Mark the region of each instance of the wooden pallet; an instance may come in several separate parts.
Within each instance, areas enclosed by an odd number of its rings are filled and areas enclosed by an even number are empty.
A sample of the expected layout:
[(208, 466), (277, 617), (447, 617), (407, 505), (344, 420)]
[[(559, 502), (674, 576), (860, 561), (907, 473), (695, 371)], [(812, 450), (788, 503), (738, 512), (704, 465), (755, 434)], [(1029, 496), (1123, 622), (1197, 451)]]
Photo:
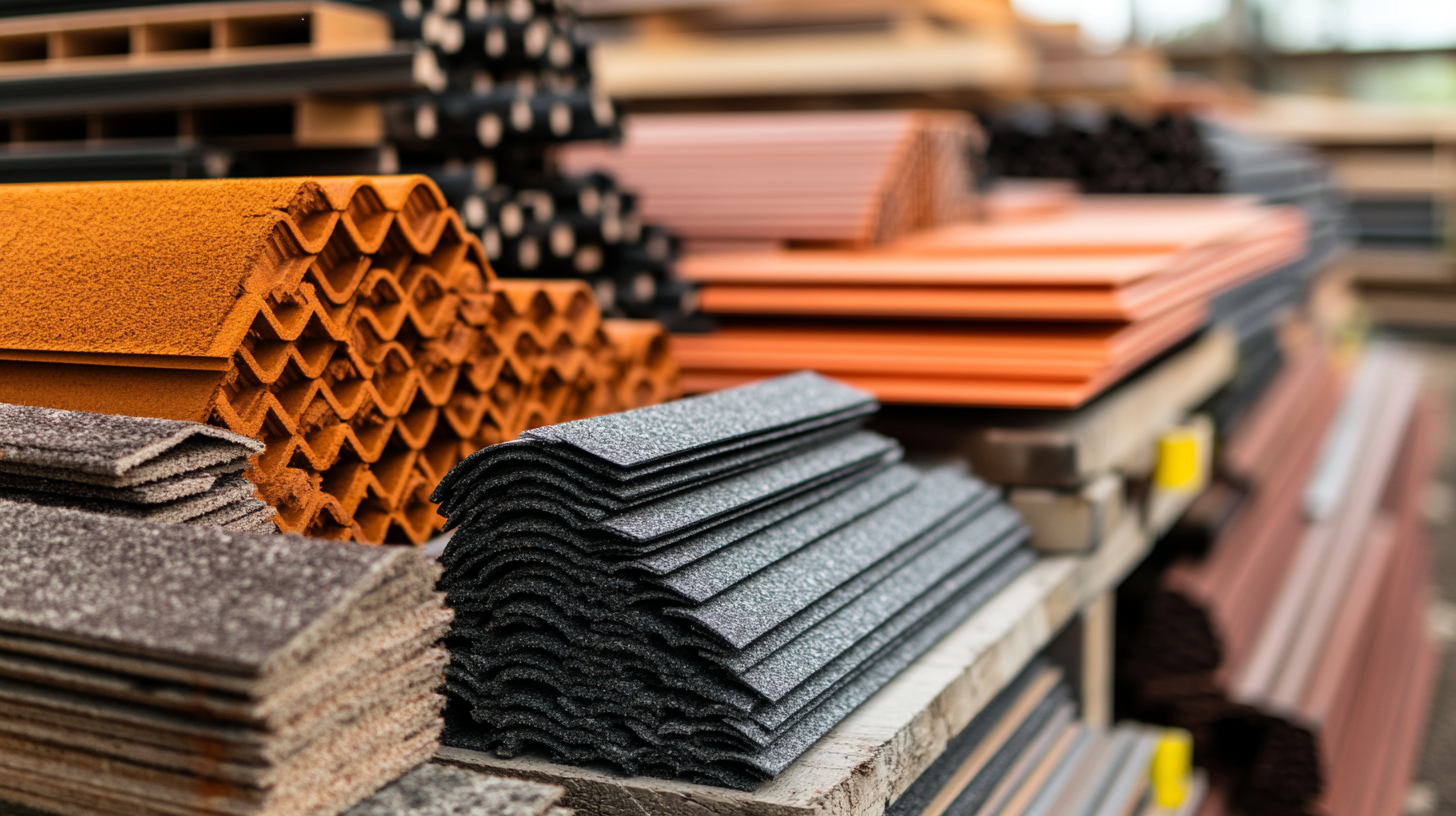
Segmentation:
[(17, 18), (0, 22), (0, 80), (65, 73), (222, 61), (266, 57), (387, 52), (392, 46), (392, 32), (388, 17), (379, 11), (338, 3), (307, 0), (300, 2), (218, 2)]

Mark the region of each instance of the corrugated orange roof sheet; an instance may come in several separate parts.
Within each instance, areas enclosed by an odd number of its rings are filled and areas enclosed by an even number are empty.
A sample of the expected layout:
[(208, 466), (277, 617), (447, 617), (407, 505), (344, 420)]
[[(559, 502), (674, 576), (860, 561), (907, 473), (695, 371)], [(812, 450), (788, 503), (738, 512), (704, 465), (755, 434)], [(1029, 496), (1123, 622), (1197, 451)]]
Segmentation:
[(668, 398), (676, 390), (676, 372), (657, 324), (604, 328), (594, 300), (582, 282), (495, 281), (479, 245), (429, 180), (421, 177), (155, 182), (0, 187), (0, 218), (9, 250), (0, 260), (0, 273), (17, 284), (0, 291), (0, 401), (73, 409), (209, 421), (266, 442), (248, 475), (279, 512), (280, 528), (333, 537), (423, 541), (440, 525), (427, 496), (439, 478), (465, 454), (525, 429)]

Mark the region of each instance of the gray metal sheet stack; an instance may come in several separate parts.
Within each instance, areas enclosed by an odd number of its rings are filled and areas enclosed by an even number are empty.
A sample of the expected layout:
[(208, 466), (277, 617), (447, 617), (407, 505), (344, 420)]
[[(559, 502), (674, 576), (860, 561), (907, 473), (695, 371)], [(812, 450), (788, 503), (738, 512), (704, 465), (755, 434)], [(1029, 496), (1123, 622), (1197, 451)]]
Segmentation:
[(194, 422), (119, 416), (0, 404), (0, 500), (64, 507), (138, 519), (216, 526), (238, 531), (276, 532), (273, 507), (255, 497), (253, 486), (242, 475), (251, 457), (263, 451), (262, 442)]
[(69, 816), (132, 814), (301, 814), (332, 816), (357, 803), (434, 754), (441, 725), (444, 650), (435, 645), (452, 618), (434, 587), (439, 568), (414, 549), (369, 547), (179, 524), (158, 524), (64, 509), (0, 501), (0, 688), (0, 799)]
[(446, 744), (513, 755), (543, 751), (556, 761), (579, 764), (607, 761), (632, 774), (685, 778), (746, 789), (774, 775), (1031, 563), (1024, 525), (990, 487), (957, 469), (922, 471), (905, 466), (897, 443), (859, 428), (878, 407), (870, 395), (807, 372), (680, 402), (529, 431), (521, 439), (480, 451), (452, 471), (434, 494), (455, 533), (441, 557), (445, 571), (441, 584), (458, 619), (447, 640), (451, 653)]

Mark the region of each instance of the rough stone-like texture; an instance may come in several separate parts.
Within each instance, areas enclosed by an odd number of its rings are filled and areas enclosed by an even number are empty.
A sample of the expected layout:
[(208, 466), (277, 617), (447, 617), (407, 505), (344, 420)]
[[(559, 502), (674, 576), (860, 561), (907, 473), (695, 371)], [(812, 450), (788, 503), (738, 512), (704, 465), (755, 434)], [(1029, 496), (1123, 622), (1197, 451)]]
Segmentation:
[(562, 788), (435, 765), (423, 765), (390, 784), (373, 796), (346, 812), (346, 816), (544, 816), (553, 809), (563, 793)]
[[(70, 471), (112, 477), (112, 486), (119, 487), (163, 478), (261, 453), (262, 443), (225, 430), (190, 422), (67, 411), (36, 407), (0, 404), (0, 461), (9, 466), (24, 466), (62, 472)], [(165, 455), (169, 461), (165, 466), (148, 468), (145, 478), (137, 478), (133, 472)], [(195, 444), (187, 448), (177, 449), (189, 440)]]
[(236, 533), (190, 525), (166, 525), (53, 508), (0, 501), (0, 630), (51, 634), (124, 651), (191, 658), (244, 669), (255, 669), (323, 614), (371, 572), (406, 554), (392, 550), (321, 542), (297, 537)]

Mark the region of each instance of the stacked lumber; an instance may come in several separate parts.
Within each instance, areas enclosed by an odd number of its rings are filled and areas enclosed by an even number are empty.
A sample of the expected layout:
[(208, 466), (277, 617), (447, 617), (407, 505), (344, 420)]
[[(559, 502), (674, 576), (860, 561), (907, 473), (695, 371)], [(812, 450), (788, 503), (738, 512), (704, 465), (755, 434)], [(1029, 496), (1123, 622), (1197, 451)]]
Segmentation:
[[(245, 475), (277, 513), (279, 529), (334, 539), (423, 542), (441, 525), (428, 496), (444, 474), (470, 452), (533, 427), (670, 398), (675, 375), (657, 324), (623, 326), (606, 334), (590, 292), (579, 282), (495, 281), (478, 244), (427, 178), (398, 177), (156, 182), (0, 187), (0, 210), (17, 229), (2, 267), (13, 284), (0, 293), (0, 400), (42, 407), (207, 422), (266, 443)], [(86, 241), (75, 240), (76, 224), (86, 224)]]
[(641, 192), (643, 215), (689, 241), (823, 241), (875, 245), (969, 217), (974, 213), (971, 155), (979, 146), (979, 131), (969, 116), (947, 112), (916, 111), (737, 114), (636, 115), (626, 127), (620, 144), (569, 147), (562, 155), (562, 167), (577, 174), (603, 169)]
[[(311, 0), (270, 2), (175, 4), (127, 3), (102, 11), (69, 11), (57, 8), (3, 9), (0, 21), (0, 142), (4, 142), (7, 177), (14, 171), (40, 181), (65, 155), (95, 158), (99, 147), (180, 147), (192, 139), (215, 149), (239, 149), (261, 153), (300, 150), (319, 155), (370, 152), (383, 137), (384, 115), (376, 95), (441, 88), (446, 77), (430, 50), (394, 42), (386, 14), (344, 3)], [(219, 153), (209, 175), (224, 173), (228, 159)], [(122, 167), (111, 178), (137, 178)]]
[(686, 779), (747, 790), (780, 773), (838, 723), (1031, 565), (1023, 524), (988, 485), (954, 468), (923, 471), (901, 464), (898, 444), (858, 428), (877, 407), (870, 395), (807, 372), (690, 400), (528, 431), (518, 441), (482, 450), (453, 470), (435, 493), (454, 533), (441, 556), (443, 588), (458, 618), (446, 642), (451, 651), (446, 745), (507, 756), (538, 752), (568, 766), (606, 762), (633, 775)]
[(668, 3), (633, 0), (592, 0), (581, 7), (606, 34), (593, 59), (602, 91), (637, 108), (726, 108), (747, 103), (823, 107), (823, 99), (854, 108), (889, 100), (963, 104), (1002, 94), (1016, 95), (1030, 89), (1036, 78), (1035, 52), (1022, 38), (1011, 4), (1000, 0), (965, 2), (861, 0), (827, 3), (810, 0), (698, 0)]
[(1351, 200), (1350, 213), (1356, 247), (1350, 256), (1359, 289), (1373, 317), (1379, 322), (1416, 329), (1449, 329), (1456, 296), (1456, 269), (1451, 262), (1449, 237), (1456, 186), (1452, 158), (1456, 143), (1456, 121), (1444, 110), (1303, 97), (1270, 97), (1240, 122), (1241, 126), (1277, 138), (1296, 140), (1315, 146), (1332, 167), (1336, 178)]
[(264, 446), (255, 440), (198, 423), (86, 413), (0, 404), (0, 499), (152, 520), (218, 526), (232, 530), (274, 532), (273, 508), (254, 497), (254, 488), (242, 475), (250, 457), (261, 452)]
[(813, 368), (874, 392), (882, 400), (896, 403), (1065, 409), (1079, 407), (1206, 325), (1214, 297), (1274, 271), (1305, 254), (1305, 221), (1293, 208), (1268, 208), (1242, 198), (1144, 198), (1084, 199), (1064, 213), (1007, 222), (954, 224), (871, 249), (796, 248), (696, 254), (684, 259), (679, 272), (702, 285), (702, 310), (723, 317), (719, 332), (675, 338), (687, 391), (703, 391), (799, 368)]
[(426, 12), (419, 2), (295, 0), (195, 3), (141, 1), (0, 6), (0, 176), (14, 182), (387, 174), (418, 171), (436, 178), (499, 272), (510, 277), (587, 277), (607, 313), (686, 320), (692, 313), (691, 289), (670, 280), (674, 245), (661, 231), (643, 228), (632, 196), (602, 174), (568, 178), (556, 173), (546, 151), (561, 142), (614, 136), (618, 113), (609, 101), (592, 92), (586, 45), (578, 38), (571, 9), (556, 2), (448, 3)]
[(1192, 730), (1231, 806), (1250, 813), (1306, 812), (1314, 807), (1333, 814), (1398, 813), (1418, 755), (1434, 676), (1435, 656), (1425, 623), (1429, 596), (1420, 507), (1435, 455), (1438, 418), (1432, 403), (1420, 395), (1419, 366), (1396, 349), (1372, 348), (1346, 389), (1318, 349), (1308, 352), (1280, 376), (1228, 443), (1223, 466), (1245, 495), (1213, 530), (1207, 555), (1182, 558), (1162, 575), (1131, 639), (1123, 672), (1128, 690), (1144, 712)]
[(6, 566), (0, 577), (0, 697), (7, 713), (0, 721), (0, 799), (56, 813), (84, 816), (124, 813), (339, 814), (434, 754), (442, 724), (441, 668), (449, 657), (436, 643), (453, 617), (434, 588), (439, 568), (417, 551), (312, 541), (295, 536), (255, 535), (192, 525), (158, 523), (0, 501), (0, 554)]

